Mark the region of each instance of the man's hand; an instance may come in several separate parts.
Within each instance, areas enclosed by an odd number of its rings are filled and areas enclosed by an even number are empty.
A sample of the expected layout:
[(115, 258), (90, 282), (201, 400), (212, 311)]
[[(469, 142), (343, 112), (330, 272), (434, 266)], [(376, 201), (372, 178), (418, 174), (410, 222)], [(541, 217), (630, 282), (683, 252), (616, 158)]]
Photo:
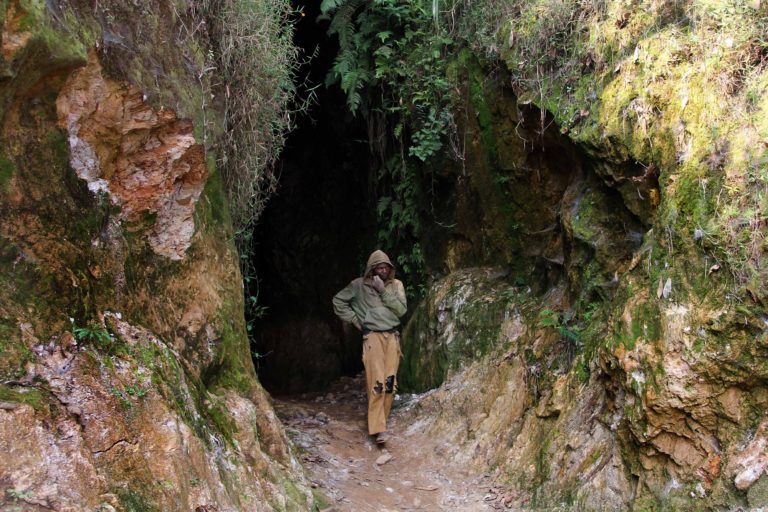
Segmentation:
[(384, 283), (381, 278), (377, 275), (374, 275), (372, 281), (372, 285), (375, 290), (379, 293), (383, 293), (385, 289), (385, 287)]
[(353, 324), (359, 331), (363, 331), (362, 326), (356, 319), (353, 323)]

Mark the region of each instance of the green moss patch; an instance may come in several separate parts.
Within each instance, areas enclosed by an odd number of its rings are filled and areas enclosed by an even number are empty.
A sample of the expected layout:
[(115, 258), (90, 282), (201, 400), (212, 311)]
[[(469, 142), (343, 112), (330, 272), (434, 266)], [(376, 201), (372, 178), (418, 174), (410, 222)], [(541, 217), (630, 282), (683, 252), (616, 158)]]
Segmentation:
[(234, 434), (238, 432), (234, 421), (227, 411), (225, 404), (212, 401), (213, 396), (209, 395), (207, 402), (208, 405), (205, 409), (205, 414), (213, 426), (224, 438), (231, 446), (234, 446)]
[(0, 193), (4, 193), (9, 191), (13, 175), (16, 171), (16, 167), (13, 161), (3, 154), (0, 154)]
[(49, 402), (48, 394), (45, 392), (33, 387), (13, 387), (5, 385), (0, 385), (0, 402), (16, 403), (29, 405), (39, 412), (44, 412), (48, 410)]
[(501, 340), (500, 326), (508, 306), (508, 286), (503, 280), (465, 274), (432, 290), (418, 307), (403, 334), (402, 344), (403, 358), (398, 374), (398, 383), (403, 390), (421, 391), (439, 386), (444, 380), (450, 370), (454, 370), (470, 361), (478, 360), (498, 346)]
[(14, 326), (10, 329), (3, 321), (0, 325), (0, 376), (6, 379), (14, 379), (24, 374), (26, 364), (34, 359), (34, 356), (30, 349), (22, 342), (18, 326)]
[(130, 489), (120, 489), (116, 493), (121, 504), (126, 512), (160, 512), (160, 509), (153, 505), (151, 501), (141, 494)]

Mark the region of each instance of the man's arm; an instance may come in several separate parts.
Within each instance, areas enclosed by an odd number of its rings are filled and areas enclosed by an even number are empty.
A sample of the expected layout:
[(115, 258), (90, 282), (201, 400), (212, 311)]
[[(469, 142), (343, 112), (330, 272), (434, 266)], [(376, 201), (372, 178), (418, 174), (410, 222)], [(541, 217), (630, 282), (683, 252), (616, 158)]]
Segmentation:
[(335, 295), (332, 300), (334, 311), (337, 316), (344, 321), (355, 325), (358, 329), (362, 329), (361, 324), (355, 313), (351, 308), (350, 304), (355, 295), (354, 285), (351, 281), (347, 286)]
[(387, 286), (381, 296), (382, 302), (399, 317), (403, 316), (407, 310), (407, 305), (405, 291), (402, 282), (398, 280), (395, 280)]

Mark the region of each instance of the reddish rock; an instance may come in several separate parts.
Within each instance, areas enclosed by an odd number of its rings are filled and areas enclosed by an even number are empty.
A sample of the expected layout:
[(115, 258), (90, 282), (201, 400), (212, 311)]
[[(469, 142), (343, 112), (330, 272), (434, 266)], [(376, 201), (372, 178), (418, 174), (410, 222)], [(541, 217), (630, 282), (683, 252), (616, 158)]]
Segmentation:
[(104, 78), (100, 64), (92, 52), (87, 66), (70, 75), (56, 100), (60, 126), (68, 131), (71, 154), (70, 163), (78, 176), (87, 181), (90, 191), (107, 193), (113, 203), (121, 207), (120, 220), (137, 223), (146, 215), (156, 215), (156, 220), (146, 237), (155, 253), (175, 260), (182, 259), (191, 242), (195, 229), (193, 213), (207, 178), (203, 147), (194, 140), (192, 121), (178, 118), (172, 110), (162, 108), (156, 111), (145, 102), (143, 95), (136, 87)]

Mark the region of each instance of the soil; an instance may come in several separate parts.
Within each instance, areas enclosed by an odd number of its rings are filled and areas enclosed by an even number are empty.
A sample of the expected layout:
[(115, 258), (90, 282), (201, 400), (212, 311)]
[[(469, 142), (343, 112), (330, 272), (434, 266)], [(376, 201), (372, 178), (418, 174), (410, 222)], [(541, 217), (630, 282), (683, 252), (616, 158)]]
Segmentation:
[(363, 375), (353, 378), (344, 378), (324, 393), (275, 399), (275, 408), (293, 442), (301, 452), (301, 459), (313, 483), (326, 498), (328, 505), (322, 510), (327, 512), (466, 511), (506, 510), (512, 500), (498, 487), (493, 485), (489, 474), (478, 474), (455, 465), (442, 454), (446, 451), (444, 443), (424, 432), (425, 422), (413, 420), (407, 412), (420, 395), (397, 396), (388, 424), (389, 439), (382, 448), (367, 434), (366, 419), (367, 400)]

